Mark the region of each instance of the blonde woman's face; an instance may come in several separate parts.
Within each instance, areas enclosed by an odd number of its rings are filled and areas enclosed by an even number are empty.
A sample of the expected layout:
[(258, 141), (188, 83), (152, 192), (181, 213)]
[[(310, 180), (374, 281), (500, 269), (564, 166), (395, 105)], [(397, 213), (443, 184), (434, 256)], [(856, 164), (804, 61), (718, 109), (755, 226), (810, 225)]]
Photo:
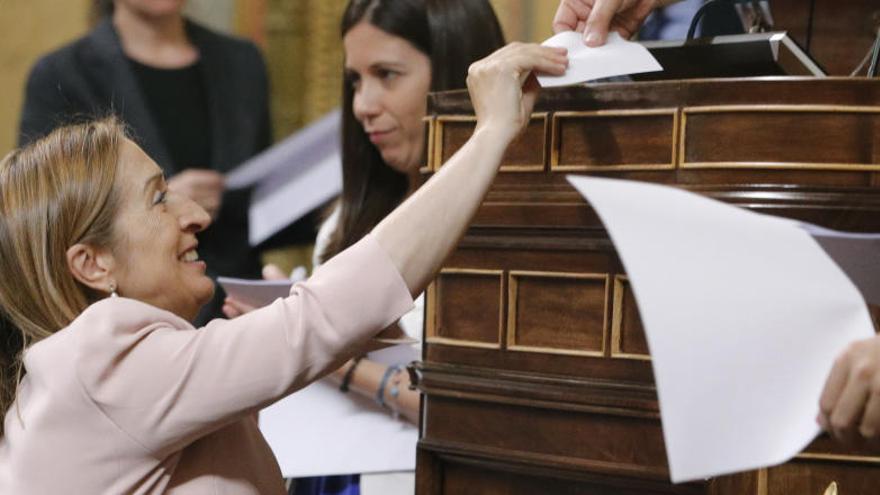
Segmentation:
[(431, 63), (429, 57), (402, 38), (387, 33), (367, 22), (361, 22), (347, 32), (344, 38), (346, 76), (354, 90), (353, 111), (372, 143), (376, 146), (385, 162), (395, 170), (406, 173), (411, 172), (421, 164), (425, 144), (425, 136), (423, 118), (426, 113), (426, 99), (431, 83)]
[(211, 299), (214, 289), (213, 281), (205, 275), (206, 264), (198, 258), (196, 233), (205, 229), (210, 223), (210, 217), (202, 208), (185, 196), (169, 192), (161, 169), (133, 142), (126, 139), (121, 148), (116, 186), (119, 192), (120, 208), (114, 227), (116, 242), (112, 250), (114, 260), (112, 273), (119, 295), (141, 301), (172, 312), (188, 320), (193, 319), (201, 307)]

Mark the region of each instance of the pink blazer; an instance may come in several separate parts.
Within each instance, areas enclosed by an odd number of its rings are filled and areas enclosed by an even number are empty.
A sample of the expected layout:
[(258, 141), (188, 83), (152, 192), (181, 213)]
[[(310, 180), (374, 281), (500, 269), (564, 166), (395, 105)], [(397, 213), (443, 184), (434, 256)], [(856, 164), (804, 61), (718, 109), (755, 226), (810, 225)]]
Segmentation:
[(171, 313), (128, 298), (105, 299), (90, 306), (71, 325), (27, 349), (24, 359), (26, 370), (16, 401), (5, 416), (5, 436), (0, 441), (0, 495), (195, 494), (284, 494), (278, 464), (259, 431), (252, 413), (330, 372), (364, 346), (373, 335), (394, 322), (412, 307), (412, 298), (402, 278), (382, 248), (370, 235), (320, 268), (308, 281), (294, 286), (289, 297), (234, 320), (215, 320), (200, 330)]

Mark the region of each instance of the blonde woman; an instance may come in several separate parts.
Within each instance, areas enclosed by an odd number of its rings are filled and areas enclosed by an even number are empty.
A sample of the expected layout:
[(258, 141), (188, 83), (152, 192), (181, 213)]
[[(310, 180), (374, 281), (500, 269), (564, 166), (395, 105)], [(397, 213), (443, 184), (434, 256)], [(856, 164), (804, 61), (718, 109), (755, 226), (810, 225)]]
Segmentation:
[[(212, 296), (213, 286), (198, 255), (195, 234), (211, 223), (207, 212), (187, 198), (169, 190), (159, 167), (112, 120), (64, 128), (4, 158), (0, 169), (0, 307), (22, 333), (23, 345), (12, 374), (4, 368), (1, 382), (7, 398), (0, 449), (0, 493), (284, 494), (279, 469), (251, 413), (325, 375), (368, 346), (372, 337), (404, 314), (459, 238), (497, 172), (505, 148), (528, 121), (536, 92), (522, 87), (532, 69), (560, 75), (568, 62), (563, 51), (514, 43), (472, 67), (469, 84), (478, 119), (476, 133), (433, 179), (354, 245), (331, 259), (307, 281), (296, 285), (287, 298), (233, 320), (217, 320), (199, 330), (188, 322)], [(432, 213), (443, 205), (447, 215), (437, 219)]]

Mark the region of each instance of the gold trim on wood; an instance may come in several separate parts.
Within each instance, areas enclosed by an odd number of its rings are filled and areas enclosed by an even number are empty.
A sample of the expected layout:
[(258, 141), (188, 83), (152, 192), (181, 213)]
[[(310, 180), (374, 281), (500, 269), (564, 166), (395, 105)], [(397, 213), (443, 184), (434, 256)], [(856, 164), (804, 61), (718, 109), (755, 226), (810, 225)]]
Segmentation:
[[(677, 163), (676, 147), (678, 132), (680, 111), (676, 108), (664, 108), (660, 109), (633, 109), (582, 111), (564, 111), (556, 112), (552, 115), (550, 155), (549, 168), (551, 172), (606, 172), (629, 171), (664, 170), (675, 170)], [(628, 164), (622, 165), (560, 165), (560, 125), (559, 120), (573, 118), (605, 118), (639, 116), (650, 116), (653, 115), (667, 115), (672, 117), (673, 123), (671, 146), (671, 163)]]
[[(471, 115), (439, 115), (431, 122), (436, 122), (432, 137), (433, 141), (430, 148), (433, 152), (429, 153), (432, 162), (431, 169), (435, 172), (439, 170), (442, 165), (443, 155), (443, 142), (445, 122), (476, 122), (476, 117)], [(532, 114), (531, 113), (529, 125), (535, 120), (542, 119), (544, 123), (544, 128), (542, 144), (542, 163), (538, 164), (514, 165), (503, 165), (499, 168), (499, 172), (544, 172), (547, 168), (547, 154), (546, 145), (549, 126), (548, 112), (537, 112)]]
[(427, 128), (427, 143), (425, 143), (427, 152), (425, 154), (426, 164), (418, 169), (421, 174), (427, 174), (434, 171), (434, 162), (431, 151), (434, 147), (434, 138), (435, 128), (434, 118), (431, 116), (427, 116), (422, 119)]
[[(436, 344), (461, 347), (489, 349), (501, 349), (503, 341), (505, 307), (504, 303), (505, 287), (504, 270), (469, 269), (465, 268), (443, 268), (429, 286), (426, 296), (426, 309), (425, 342), (429, 344)], [(438, 313), (438, 299), (437, 281), (441, 275), (468, 275), (497, 277), (499, 281), (499, 313), (498, 317), (499, 325), (496, 343), (465, 340), (437, 336), (436, 320)]]
[(681, 109), (680, 136), (678, 143), (679, 157), (679, 167), (683, 169), (741, 169), (831, 171), (860, 171), (865, 172), (880, 171), (880, 164), (831, 163), (813, 162), (691, 162), (686, 162), (687, 114), (734, 113), (752, 112), (757, 113), (871, 113), (880, 115), (880, 106), (807, 105), (731, 105), (729, 106), (711, 106), (685, 107)]
[[(607, 346), (607, 330), (609, 317), (608, 313), (609, 297), (610, 275), (598, 273), (553, 272), (543, 271), (530, 271), (512, 270), (507, 274), (508, 298), (507, 302), (508, 314), (507, 323), (508, 329), (507, 336), (505, 340), (507, 349), (512, 351), (551, 354), (593, 357), (604, 357)], [(546, 347), (516, 345), (516, 315), (517, 309), (518, 277), (547, 278), (559, 278), (593, 280), (600, 280), (604, 281), (605, 291), (602, 332), (602, 341), (600, 351), (584, 351)]]
[(757, 472), (756, 491), (756, 495), (768, 495), (768, 473), (767, 469), (759, 469)]
[(650, 356), (646, 354), (632, 353), (624, 353), (622, 350), (622, 324), (623, 318), (624, 282), (628, 281), (628, 277), (624, 275), (617, 275), (614, 277), (613, 290), (612, 313), (610, 357), (614, 359), (625, 359), (646, 361), (650, 361)]
[(835, 454), (809, 453), (802, 453), (795, 456), (795, 459), (801, 460), (813, 460), (839, 462), (850, 462), (863, 464), (880, 465), (880, 457), (870, 456), (847, 455)]

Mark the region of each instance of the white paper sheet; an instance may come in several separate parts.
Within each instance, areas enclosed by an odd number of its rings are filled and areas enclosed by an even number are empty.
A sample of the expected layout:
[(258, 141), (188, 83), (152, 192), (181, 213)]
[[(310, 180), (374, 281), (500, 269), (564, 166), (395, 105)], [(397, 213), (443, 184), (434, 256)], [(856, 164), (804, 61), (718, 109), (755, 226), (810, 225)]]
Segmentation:
[(226, 277), (218, 277), (217, 281), (228, 295), (244, 303), (257, 307), (261, 307), (269, 304), (279, 298), (287, 297), (294, 282), (293, 280), (258, 280), (242, 279)]
[(616, 32), (609, 33), (606, 44), (599, 47), (589, 47), (584, 44), (582, 34), (572, 31), (555, 34), (541, 45), (568, 48), (569, 66), (565, 74), (561, 76), (538, 75), (538, 81), (542, 87), (557, 87), (577, 84), (596, 79), (639, 73), (660, 71), (664, 69), (643, 45), (625, 40)]
[(340, 144), (341, 112), (337, 109), (241, 165), (226, 175), (226, 187), (230, 189), (254, 187), (249, 210), (249, 241), (251, 245), (257, 245), (335, 197), (342, 189)]
[(852, 341), (875, 335), (862, 295), (800, 223), (751, 212), (675, 188), (629, 181), (569, 176), (569, 181), (587, 198), (607, 228), (629, 276), (643, 322), (652, 359), (672, 481), (680, 482), (783, 463), (802, 450), (820, 432), (816, 422), (820, 394), (835, 357)]
[[(290, 477), (358, 473), (367, 473), (415, 470), (417, 427), (400, 419), (395, 420), (372, 400), (360, 398), (354, 393), (342, 394), (336, 383), (326, 379), (310, 385), (260, 412), (260, 427), (279, 463), (284, 476)], [(370, 359), (387, 364), (405, 364), (420, 357), (419, 346), (399, 345), (368, 354)], [(415, 307), (400, 320), (399, 325), (409, 337), (415, 339), (421, 336), (423, 320), (424, 296), (415, 300)]]

